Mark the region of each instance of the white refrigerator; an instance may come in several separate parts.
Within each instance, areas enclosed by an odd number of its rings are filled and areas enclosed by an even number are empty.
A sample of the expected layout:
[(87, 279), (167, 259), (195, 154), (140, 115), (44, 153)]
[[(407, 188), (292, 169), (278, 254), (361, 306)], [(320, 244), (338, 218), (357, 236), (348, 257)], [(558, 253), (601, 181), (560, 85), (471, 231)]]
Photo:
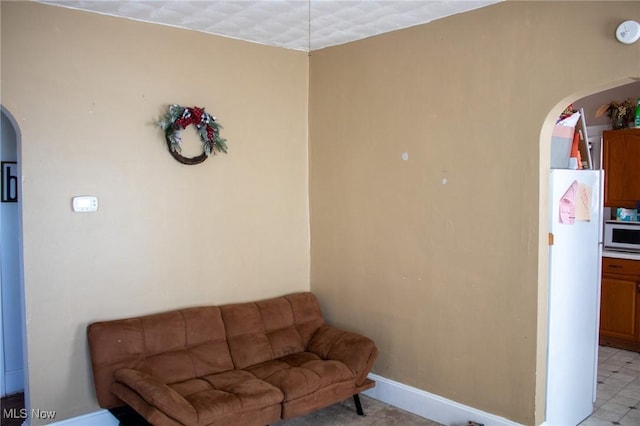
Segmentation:
[(547, 371), (546, 426), (570, 426), (578, 424), (592, 413), (596, 395), (601, 265), (603, 170), (572, 170), (556, 169), (550, 171), (550, 227), (549, 266), (548, 336)]

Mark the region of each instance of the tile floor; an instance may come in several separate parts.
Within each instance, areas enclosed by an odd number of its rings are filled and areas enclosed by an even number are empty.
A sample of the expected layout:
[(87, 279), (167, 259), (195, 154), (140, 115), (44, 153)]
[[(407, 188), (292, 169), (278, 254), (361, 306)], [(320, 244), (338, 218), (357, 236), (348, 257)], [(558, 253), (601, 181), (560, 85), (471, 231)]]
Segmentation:
[(610, 426), (614, 425), (631, 426), (640, 426), (640, 353), (633, 352), (609, 347), (600, 346), (599, 351), (597, 397), (592, 415), (583, 421), (579, 426)]

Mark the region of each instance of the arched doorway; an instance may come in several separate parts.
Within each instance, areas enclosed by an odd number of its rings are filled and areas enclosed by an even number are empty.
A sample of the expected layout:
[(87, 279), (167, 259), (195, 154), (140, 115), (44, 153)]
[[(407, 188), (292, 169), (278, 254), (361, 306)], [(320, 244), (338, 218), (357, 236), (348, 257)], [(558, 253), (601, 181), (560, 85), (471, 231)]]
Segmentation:
[[(549, 297), (551, 284), (549, 278), (553, 273), (548, 254), (551, 241), (547, 232), (550, 228), (550, 216), (555, 213), (550, 211), (551, 205), (549, 198), (550, 143), (553, 125), (557, 116), (567, 105), (574, 103), (585, 108), (585, 115), (589, 128), (596, 128), (588, 136), (593, 136), (595, 160), (594, 168), (600, 169), (600, 157), (599, 144), (602, 128), (608, 126), (602, 126), (602, 122), (593, 121), (595, 109), (601, 105), (617, 99), (629, 97), (616, 90), (631, 85), (635, 88), (631, 93), (630, 97), (640, 96), (636, 91), (640, 83), (630, 79), (625, 81), (616, 82), (598, 89), (576, 94), (562, 100), (555, 106), (549, 114), (541, 132), (540, 147), (540, 225), (539, 276), (539, 322), (540, 330), (546, 330), (546, 344), (538, 354), (540, 364), (546, 366), (541, 371), (549, 371), (554, 355), (550, 353), (550, 336), (564, 325), (550, 322), (548, 314), (551, 302)], [(594, 379), (591, 387), (594, 403), (596, 395), (596, 380), (598, 371), (597, 358), (598, 349), (597, 322), (599, 315), (599, 303), (594, 308), (596, 312), (591, 313), (596, 319), (595, 339), (590, 350), (597, 356), (593, 370)], [(547, 377), (545, 384), (545, 395), (549, 398), (549, 390), (555, 377)], [(600, 268), (592, 268), (598, 281), (598, 298), (599, 298)], [(547, 417), (547, 424), (551, 425), (556, 424)], [(602, 223), (604, 217), (598, 217)], [(589, 268), (594, 265), (582, 265)], [(575, 336), (571, 338), (585, 338)]]
[(3, 106), (0, 110), (0, 157), (2, 164), (2, 202), (0, 202), (0, 287), (1, 291), (0, 314), (0, 329), (2, 333), (0, 344), (0, 373), (2, 377), (0, 389), (2, 396), (26, 392), (27, 385), (25, 324), (22, 246), (22, 222), (21, 218), (22, 202), (20, 162), (20, 131), (14, 118)]

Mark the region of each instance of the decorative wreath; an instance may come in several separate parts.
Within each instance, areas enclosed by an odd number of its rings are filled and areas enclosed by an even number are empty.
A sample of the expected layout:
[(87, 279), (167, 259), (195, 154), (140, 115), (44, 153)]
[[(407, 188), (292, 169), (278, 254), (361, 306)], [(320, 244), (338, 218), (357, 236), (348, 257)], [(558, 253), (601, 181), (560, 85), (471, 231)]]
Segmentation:
[[(220, 136), (220, 131), (223, 127), (217, 122), (215, 117), (204, 111), (204, 108), (196, 107), (185, 107), (174, 104), (169, 106), (167, 114), (156, 124), (165, 131), (166, 142), (170, 152), (175, 159), (181, 163), (189, 165), (193, 165), (201, 163), (217, 151), (227, 153), (227, 149), (226, 140)], [(194, 125), (198, 132), (203, 145), (203, 153), (197, 156), (189, 158), (181, 156), (182, 146), (181, 132), (189, 125)]]

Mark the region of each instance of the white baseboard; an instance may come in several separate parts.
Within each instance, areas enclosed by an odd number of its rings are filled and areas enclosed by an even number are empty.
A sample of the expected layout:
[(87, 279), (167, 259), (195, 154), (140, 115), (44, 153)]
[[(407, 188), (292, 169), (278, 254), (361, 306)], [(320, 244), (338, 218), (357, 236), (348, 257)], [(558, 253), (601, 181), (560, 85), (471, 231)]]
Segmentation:
[(5, 395), (9, 395), (20, 392), (24, 391), (24, 372), (23, 368), (18, 370), (8, 371), (5, 370)]
[(119, 426), (119, 421), (107, 410), (100, 410), (98, 411), (52, 423), (48, 424), (52, 426)]
[(474, 421), (489, 426), (523, 426), (512, 421), (447, 399), (442, 397), (371, 373), (368, 377), (375, 381), (377, 386), (362, 393), (363, 394), (412, 413), (448, 426), (462, 426), (467, 425), (468, 421)]

